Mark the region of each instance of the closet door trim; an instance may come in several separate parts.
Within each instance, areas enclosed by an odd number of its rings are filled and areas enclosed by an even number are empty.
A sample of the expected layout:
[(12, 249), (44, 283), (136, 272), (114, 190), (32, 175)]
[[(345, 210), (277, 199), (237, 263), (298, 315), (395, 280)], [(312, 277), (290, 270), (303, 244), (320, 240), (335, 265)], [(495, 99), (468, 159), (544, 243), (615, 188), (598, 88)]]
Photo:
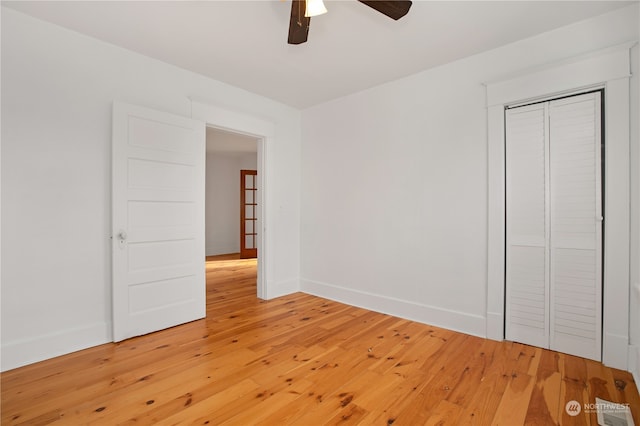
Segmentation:
[[(605, 114), (607, 150), (605, 183), (606, 201), (605, 236), (603, 330), (603, 361), (607, 366), (628, 370), (629, 334), (629, 231), (629, 96), (630, 50), (634, 43), (627, 43), (617, 47), (596, 52), (570, 61), (571, 66), (564, 62), (544, 70), (530, 73), (499, 82), (487, 83), (488, 157), (488, 248), (486, 337), (496, 340), (504, 340), (505, 266), (505, 157), (504, 110), (508, 106), (551, 97), (555, 97), (580, 90), (605, 88)], [(576, 68), (582, 69), (576, 76)]]

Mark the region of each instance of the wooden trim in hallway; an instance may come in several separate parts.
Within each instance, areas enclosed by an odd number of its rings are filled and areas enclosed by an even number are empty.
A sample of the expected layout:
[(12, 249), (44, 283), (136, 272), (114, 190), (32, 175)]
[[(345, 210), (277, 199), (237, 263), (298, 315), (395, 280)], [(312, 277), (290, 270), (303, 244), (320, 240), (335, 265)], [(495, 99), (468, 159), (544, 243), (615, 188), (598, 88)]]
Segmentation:
[(251, 425), (319, 425), (326, 424), (401, 425), (435, 424), (504, 425), (597, 425), (595, 413), (583, 413), (571, 418), (565, 411), (566, 402), (595, 403), (595, 397), (630, 404), (636, 424), (640, 424), (640, 398), (631, 374), (589, 360), (510, 342), (496, 342), (381, 314), (300, 293), (266, 301), (256, 299), (256, 259), (240, 260), (238, 255), (207, 257), (207, 318), (115, 344), (107, 344), (2, 373), (2, 424), (137, 425), (220, 424)]

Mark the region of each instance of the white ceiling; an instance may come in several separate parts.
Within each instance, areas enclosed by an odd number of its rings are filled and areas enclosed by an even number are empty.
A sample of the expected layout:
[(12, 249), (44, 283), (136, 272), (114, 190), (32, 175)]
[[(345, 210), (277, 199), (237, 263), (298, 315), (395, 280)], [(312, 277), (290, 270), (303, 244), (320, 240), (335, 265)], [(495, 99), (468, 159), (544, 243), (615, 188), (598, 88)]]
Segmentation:
[(210, 77), (298, 108), (304, 108), (528, 37), (630, 4), (616, 1), (415, 1), (409, 14), (397, 22), (354, 0), (325, 0), (329, 13), (312, 19), (308, 42), (300, 45), (287, 45), (287, 36), (290, 2), (273, 0), (253, 1), (227, 1), (22, 1), (1, 3), (17, 10), (142, 54)]

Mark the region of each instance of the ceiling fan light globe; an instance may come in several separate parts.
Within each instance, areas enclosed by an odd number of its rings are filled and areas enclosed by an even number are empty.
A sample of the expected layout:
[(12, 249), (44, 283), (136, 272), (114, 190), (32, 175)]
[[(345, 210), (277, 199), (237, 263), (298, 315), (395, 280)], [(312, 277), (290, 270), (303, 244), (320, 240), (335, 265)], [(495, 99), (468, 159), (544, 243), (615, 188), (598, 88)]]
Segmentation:
[(327, 10), (322, 0), (306, 0), (305, 17), (310, 17), (317, 16), (323, 14), (327, 12)]

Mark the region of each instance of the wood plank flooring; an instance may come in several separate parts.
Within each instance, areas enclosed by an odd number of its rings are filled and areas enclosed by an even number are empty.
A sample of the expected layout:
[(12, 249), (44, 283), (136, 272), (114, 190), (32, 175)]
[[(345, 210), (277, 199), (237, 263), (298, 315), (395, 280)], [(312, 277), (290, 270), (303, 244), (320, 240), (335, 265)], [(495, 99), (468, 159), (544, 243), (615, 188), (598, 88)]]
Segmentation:
[(593, 403), (596, 397), (631, 405), (635, 423), (640, 426), (640, 397), (631, 375), (592, 361), (511, 342), (496, 342), (353, 307), (300, 293), (265, 302), (256, 298), (256, 263), (233, 255), (207, 258), (207, 318), (116, 344), (107, 344), (3, 373), (1, 377), (2, 425), (346, 425), (597, 425), (596, 414), (582, 412), (576, 417), (567, 415), (566, 402)]

